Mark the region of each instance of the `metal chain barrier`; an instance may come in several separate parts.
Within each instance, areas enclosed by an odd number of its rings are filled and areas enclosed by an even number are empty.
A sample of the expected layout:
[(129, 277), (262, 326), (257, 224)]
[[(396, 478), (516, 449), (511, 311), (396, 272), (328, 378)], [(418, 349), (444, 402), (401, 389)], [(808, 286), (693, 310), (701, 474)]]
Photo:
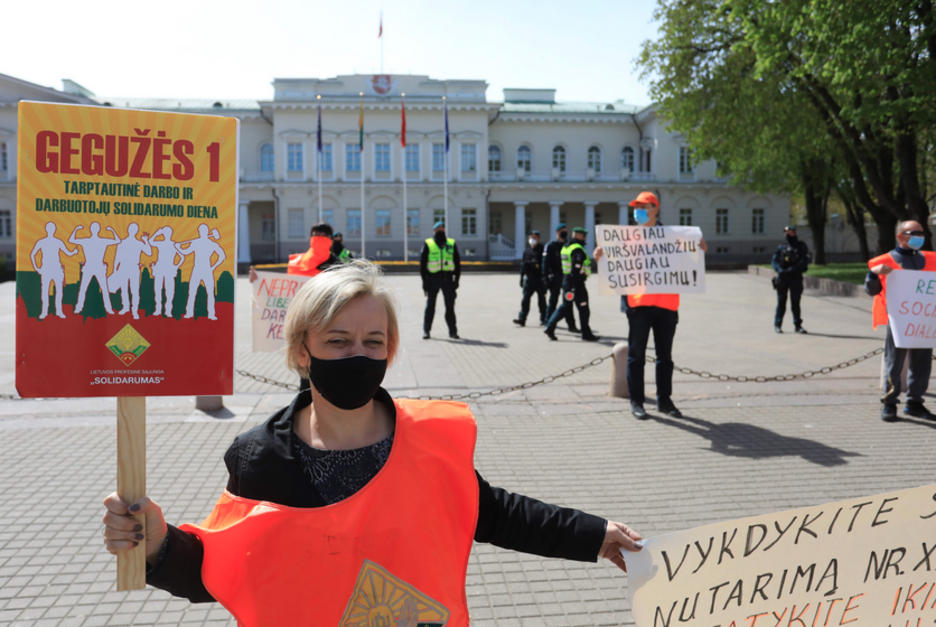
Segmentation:
[[(674, 366), (674, 370), (683, 374), (697, 376), (703, 379), (711, 379), (721, 381), (752, 382), (758, 383), (791, 381), (798, 379), (809, 379), (817, 375), (825, 375), (835, 371), (850, 367), (883, 353), (884, 348), (879, 348), (862, 356), (816, 370), (808, 370), (801, 373), (770, 376), (755, 376), (716, 374), (705, 371), (697, 371), (687, 367)], [(551, 383), (559, 379), (568, 377), (600, 364), (614, 356), (610, 354), (603, 357), (596, 358), (585, 364), (567, 370), (559, 374), (545, 377), (539, 380), (502, 388), (498, 388), (482, 392), (476, 391), (467, 393), (436, 396), (419, 396), (415, 400), (471, 400), (487, 396), (496, 396), (514, 391), (527, 389), (537, 386)], [(292, 391), (299, 391), (299, 386), (278, 381), (242, 370), (235, 370), (236, 374), (243, 376), (264, 384), (276, 386)], [(0, 400), (23, 400), (19, 396), (8, 394), (0, 394)], [(655, 357), (645, 357), (646, 363), (655, 363)], [(936, 362), (936, 354), (932, 358)]]

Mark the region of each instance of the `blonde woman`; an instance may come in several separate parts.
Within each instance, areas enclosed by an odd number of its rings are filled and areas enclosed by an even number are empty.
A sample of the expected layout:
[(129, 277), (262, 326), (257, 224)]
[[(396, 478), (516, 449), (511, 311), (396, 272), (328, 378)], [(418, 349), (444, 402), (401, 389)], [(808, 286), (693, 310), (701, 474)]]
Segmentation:
[[(399, 329), (391, 290), (374, 264), (358, 261), (327, 271), (304, 285), (291, 304), (286, 317), (287, 357), (290, 367), (311, 379), (312, 386), (262, 424), (237, 437), (224, 457), (230, 479), (212, 514), (200, 525), (167, 526), (158, 504), (148, 497), (129, 505), (113, 494), (105, 499), (104, 533), (108, 550), (115, 554), (146, 542), (149, 584), (195, 602), (219, 601), (245, 626), (301, 625), (391, 627), (425, 625), (467, 626), (468, 622), (465, 577), (472, 541), (539, 555), (593, 562), (604, 556), (626, 571), (621, 551), (639, 551), (641, 536), (625, 525), (492, 487), (473, 468), (476, 424), (467, 406), (461, 403), (394, 400), (380, 385), (399, 347)], [(145, 538), (127, 513), (145, 513), (148, 533)]]

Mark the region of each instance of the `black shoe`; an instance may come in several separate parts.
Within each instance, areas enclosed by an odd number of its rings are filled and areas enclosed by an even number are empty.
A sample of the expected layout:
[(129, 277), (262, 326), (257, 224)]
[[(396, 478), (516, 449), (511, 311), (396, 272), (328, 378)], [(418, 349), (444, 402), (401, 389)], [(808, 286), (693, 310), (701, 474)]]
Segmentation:
[(648, 419), (648, 415), (644, 408), (642, 404), (631, 402), (631, 412), (634, 417), (640, 420), (644, 420)]
[(881, 419), (886, 422), (894, 422), (898, 420), (897, 413), (897, 408), (896, 404), (884, 404), (882, 408), (881, 415)]
[(519, 325), (520, 327), (524, 327), (525, 325), (525, 321), (523, 320), (518, 319), (514, 319), (512, 322), (515, 324)]
[(430, 332), (428, 331), (424, 331), (423, 338), (425, 340), (431, 339), (430, 338)]
[(557, 341), (558, 339), (553, 331), (552, 331), (547, 328), (544, 332), (549, 338), (549, 339), (553, 341)]
[(658, 403), (658, 411), (668, 415), (675, 418), (682, 418), (683, 414), (678, 410), (672, 402), (666, 403)]
[(936, 420), (936, 416), (925, 407), (922, 402), (908, 402), (903, 410), (903, 414), (910, 416), (927, 420)]
[(807, 331), (801, 326), (797, 326), (795, 329), (795, 333), (800, 334), (807, 334)]
[(599, 341), (599, 337), (593, 334), (589, 334), (587, 335), (583, 335), (582, 338), (583, 341), (591, 342), (595, 342)]
[(781, 326), (777, 325), (775, 325), (775, 332), (779, 334), (782, 333), (783, 333)]
[(573, 326), (572, 326), (568, 328), (568, 331), (571, 333), (580, 333), (580, 331), (577, 327)]
[(449, 338), (451, 339), (455, 339), (456, 340), (461, 339), (457, 332), (450, 332), (449, 334)]

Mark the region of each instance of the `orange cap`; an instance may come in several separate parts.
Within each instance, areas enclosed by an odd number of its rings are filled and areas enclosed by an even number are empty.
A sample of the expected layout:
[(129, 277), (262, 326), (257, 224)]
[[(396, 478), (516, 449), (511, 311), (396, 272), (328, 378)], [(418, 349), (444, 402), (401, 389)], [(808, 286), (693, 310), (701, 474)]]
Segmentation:
[(629, 206), (633, 207), (639, 203), (648, 203), (653, 205), (659, 209), (659, 202), (655, 194), (648, 191), (644, 191), (639, 194), (637, 198), (629, 203)]

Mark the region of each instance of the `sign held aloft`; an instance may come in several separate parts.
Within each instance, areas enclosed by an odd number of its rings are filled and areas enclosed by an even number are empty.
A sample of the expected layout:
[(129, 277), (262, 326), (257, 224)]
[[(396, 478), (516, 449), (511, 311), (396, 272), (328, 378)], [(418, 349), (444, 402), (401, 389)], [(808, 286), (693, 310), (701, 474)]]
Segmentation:
[(254, 352), (276, 352), (284, 347), (284, 327), (286, 312), (289, 304), (298, 291), (311, 277), (273, 272), (257, 271), (257, 279), (252, 284), (252, 346)]
[(772, 627), (776, 625), (878, 627), (932, 624), (936, 602), (936, 484), (923, 487), (716, 524), (648, 539), (641, 552), (626, 554), (633, 615), (638, 627)]
[(638, 226), (596, 225), (596, 244), (603, 248), (604, 254), (597, 262), (600, 295), (705, 293), (705, 254), (699, 245), (703, 235), (698, 227)]
[(889, 326), (897, 348), (936, 348), (936, 272), (894, 270), (887, 275), (886, 284), (886, 297)]

